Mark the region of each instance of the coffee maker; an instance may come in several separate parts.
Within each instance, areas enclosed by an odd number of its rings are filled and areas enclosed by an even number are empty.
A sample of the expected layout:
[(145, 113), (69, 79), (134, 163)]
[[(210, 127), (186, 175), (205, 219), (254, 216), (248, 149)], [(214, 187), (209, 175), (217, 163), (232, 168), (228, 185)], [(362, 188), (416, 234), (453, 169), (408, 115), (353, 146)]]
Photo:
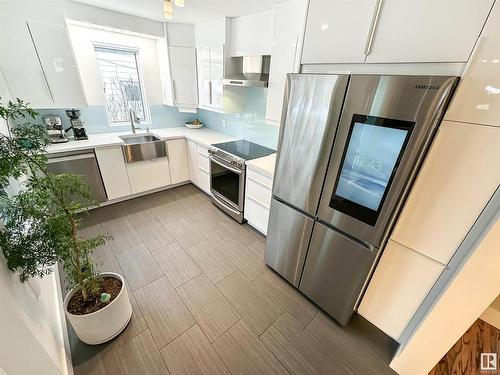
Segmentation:
[(80, 119), (80, 111), (75, 109), (70, 109), (72, 110), (66, 110), (66, 115), (70, 118), (71, 128), (73, 129), (74, 135), (75, 140), (84, 140), (88, 139), (85, 128), (83, 127), (83, 123)]
[(50, 143), (62, 143), (70, 141), (65, 134), (65, 130), (62, 124), (62, 118), (56, 115), (46, 115), (42, 117), (42, 118), (48, 134)]

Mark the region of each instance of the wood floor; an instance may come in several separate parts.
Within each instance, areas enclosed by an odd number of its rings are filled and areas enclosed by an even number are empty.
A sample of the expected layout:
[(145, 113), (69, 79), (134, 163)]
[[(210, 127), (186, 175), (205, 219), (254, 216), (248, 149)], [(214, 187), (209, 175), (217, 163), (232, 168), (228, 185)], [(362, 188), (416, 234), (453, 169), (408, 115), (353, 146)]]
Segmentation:
[(499, 365), (500, 347), (500, 330), (493, 326), (479, 319), (478, 319), (439, 362), (428, 375), (454, 375), (499, 374), (499, 371), (481, 371), (480, 367), (481, 353), (497, 353), (497, 369), (500, 369)]
[(74, 370), (76, 375), (128, 374), (132, 375), (171, 374), (395, 374), (388, 366), (395, 349), (394, 343), (364, 319), (356, 315), (348, 328), (339, 326), (264, 264), (265, 238), (247, 225), (240, 225), (226, 216), (210, 203), (209, 198), (191, 184), (96, 210), (84, 219), (83, 236), (106, 231), (115, 238), (95, 252), (94, 257), (104, 271), (115, 271), (125, 276), (133, 307), (133, 317), (125, 331), (110, 343), (94, 347), (83, 344), (70, 332)]

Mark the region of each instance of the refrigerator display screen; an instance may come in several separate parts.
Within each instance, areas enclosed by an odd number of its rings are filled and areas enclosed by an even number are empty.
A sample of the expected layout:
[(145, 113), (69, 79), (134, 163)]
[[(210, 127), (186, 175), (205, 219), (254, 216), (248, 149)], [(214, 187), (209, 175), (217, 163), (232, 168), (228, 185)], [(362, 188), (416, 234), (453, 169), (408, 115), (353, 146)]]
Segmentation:
[(413, 122), (381, 118), (372, 116), (354, 115), (352, 121), (333, 195), (330, 203), (331, 207), (358, 219), (371, 225), (375, 225), (377, 219), (385, 197), (400, 160), (414, 124)]

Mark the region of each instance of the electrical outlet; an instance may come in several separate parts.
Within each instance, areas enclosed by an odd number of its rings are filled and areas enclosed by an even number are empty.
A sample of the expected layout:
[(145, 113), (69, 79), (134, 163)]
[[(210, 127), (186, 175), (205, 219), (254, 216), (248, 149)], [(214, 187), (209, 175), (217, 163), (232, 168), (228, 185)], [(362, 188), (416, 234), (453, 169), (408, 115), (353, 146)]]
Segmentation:
[(222, 119), (222, 123), (221, 124), (224, 129), (226, 126), (226, 120), (224, 119)]

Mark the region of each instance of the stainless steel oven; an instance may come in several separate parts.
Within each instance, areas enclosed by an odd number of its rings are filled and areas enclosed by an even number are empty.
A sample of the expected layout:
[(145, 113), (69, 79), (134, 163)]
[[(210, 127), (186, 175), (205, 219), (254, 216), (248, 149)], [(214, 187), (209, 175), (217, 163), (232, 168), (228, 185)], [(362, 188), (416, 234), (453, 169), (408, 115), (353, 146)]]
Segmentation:
[(232, 163), (216, 155), (217, 151), (212, 149), (209, 154), (210, 166), (210, 190), (212, 195), (212, 199), (215, 204), (240, 223), (244, 221), (243, 215), (244, 205), (245, 171), (245, 167), (244, 160), (241, 164), (236, 162)]

